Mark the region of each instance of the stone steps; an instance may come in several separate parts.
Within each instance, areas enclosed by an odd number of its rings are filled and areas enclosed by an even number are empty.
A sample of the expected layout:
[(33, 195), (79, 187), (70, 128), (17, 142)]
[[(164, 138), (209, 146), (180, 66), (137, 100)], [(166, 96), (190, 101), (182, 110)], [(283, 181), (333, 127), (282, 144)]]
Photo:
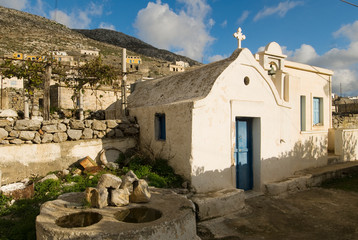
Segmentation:
[(350, 173), (358, 171), (358, 161), (352, 161), (350, 162), (338, 163), (316, 168), (308, 169), (299, 172), (294, 176), (281, 181), (274, 182), (265, 184), (265, 194), (275, 196), (305, 190), (311, 187), (318, 186), (324, 181), (328, 179), (341, 177)]

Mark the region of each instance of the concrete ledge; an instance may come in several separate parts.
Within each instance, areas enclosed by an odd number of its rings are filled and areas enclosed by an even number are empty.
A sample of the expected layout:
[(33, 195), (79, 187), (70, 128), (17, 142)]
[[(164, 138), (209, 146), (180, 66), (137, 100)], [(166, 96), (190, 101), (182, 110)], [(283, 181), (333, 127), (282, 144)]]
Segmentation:
[(288, 193), (291, 193), (308, 189), (308, 188), (321, 185), (323, 181), (334, 178), (338, 178), (350, 173), (358, 171), (358, 161), (351, 161), (353, 162), (348, 162), (336, 164), (331, 165), (317, 168), (309, 169), (304, 170), (299, 172), (294, 176), (290, 178), (280, 181), (265, 184), (265, 193), (268, 195), (275, 196)]
[(217, 217), (223, 216), (232, 212), (241, 210), (245, 204), (245, 198), (244, 191), (240, 189), (226, 189), (215, 192), (205, 193), (199, 194), (195, 194), (191, 199), (194, 203), (196, 207), (196, 213), (199, 220), (204, 220)]

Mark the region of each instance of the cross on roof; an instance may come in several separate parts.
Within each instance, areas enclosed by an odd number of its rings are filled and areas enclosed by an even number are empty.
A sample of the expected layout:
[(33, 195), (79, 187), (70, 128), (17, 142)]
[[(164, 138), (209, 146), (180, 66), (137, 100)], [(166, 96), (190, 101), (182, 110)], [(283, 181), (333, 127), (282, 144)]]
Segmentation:
[(240, 27), (236, 30), (238, 31), (234, 33), (233, 36), (238, 39), (238, 48), (241, 48), (241, 41), (246, 39), (246, 36), (242, 34), (242, 30)]

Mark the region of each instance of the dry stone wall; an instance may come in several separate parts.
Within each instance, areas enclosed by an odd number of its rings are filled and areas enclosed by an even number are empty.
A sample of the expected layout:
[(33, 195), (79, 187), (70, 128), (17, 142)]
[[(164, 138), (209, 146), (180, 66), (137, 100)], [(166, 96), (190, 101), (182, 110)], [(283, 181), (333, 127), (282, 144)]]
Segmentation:
[(123, 138), (121, 137), (134, 136), (139, 133), (139, 125), (126, 120), (79, 120), (67, 119), (43, 121), (35, 120), (16, 120), (0, 119), (0, 144), (31, 144), (54, 143), (58, 143), (68, 141), (75, 141), (83, 139)]
[(333, 115), (332, 122), (333, 129), (334, 128), (338, 128), (353, 129), (358, 128), (358, 114), (346, 114), (344, 115)]

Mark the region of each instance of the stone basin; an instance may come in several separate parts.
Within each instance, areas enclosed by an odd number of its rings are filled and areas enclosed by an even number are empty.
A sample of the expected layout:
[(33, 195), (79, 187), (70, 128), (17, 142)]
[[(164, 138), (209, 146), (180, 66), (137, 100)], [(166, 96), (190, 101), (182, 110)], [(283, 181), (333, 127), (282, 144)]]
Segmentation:
[(40, 214), (36, 220), (36, 234), (38, 240), (53, 239), (51, 240), (64, 239), (88, 240), (91, 239), (114, 239), (139, 240), (180, 239), (184, 240), (199, 239), (196, 234), (196, 223), (193, 203), (182, 195), (176, 194), (169, 190), (152, 188), (150, 189), (152, 196), (150, 202), (141, 204), (133, 203), (125, 207), (121, 207), (89, 208), (83, 207), (84, 197), (84, 193), (70, 193), (62, 195), (56, 200), (44, 203), (41, 207)]

